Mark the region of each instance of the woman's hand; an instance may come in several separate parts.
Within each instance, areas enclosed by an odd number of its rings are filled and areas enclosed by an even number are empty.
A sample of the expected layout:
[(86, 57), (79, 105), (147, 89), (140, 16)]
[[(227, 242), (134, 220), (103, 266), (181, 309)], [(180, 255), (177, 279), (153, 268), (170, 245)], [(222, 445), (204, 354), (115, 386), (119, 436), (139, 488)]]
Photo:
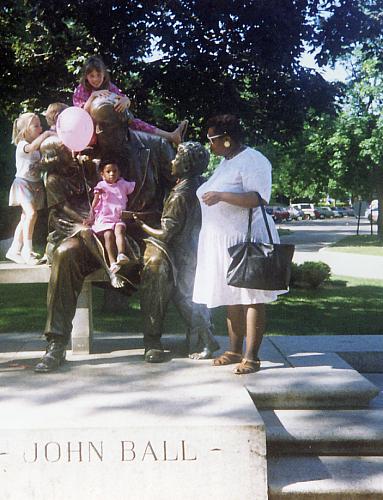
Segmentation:
[(118, 96), (117, 95), (118, 99), (115, 105), (114, 104), (114, 109), (118, 112), (123, 112), (130, 107), (131, 102), (129, 98), (126, 96)]
[(223, 201), (222, 198), (222, 193), (220, 192), (210, 191), (202, 195), (202, 200), (206, 205), (211, 206), (216, 204), (221, 201)]

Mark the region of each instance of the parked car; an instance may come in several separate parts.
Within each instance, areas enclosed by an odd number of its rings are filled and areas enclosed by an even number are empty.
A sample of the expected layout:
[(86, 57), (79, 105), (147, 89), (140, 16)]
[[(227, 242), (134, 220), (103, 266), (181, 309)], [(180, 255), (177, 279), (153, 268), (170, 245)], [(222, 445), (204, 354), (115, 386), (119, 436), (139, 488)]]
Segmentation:
[(292, 206), (287, 207), (287, 209), (289, 213), (289, 220), (303, 220), (305, 214), (304, 214), (303, 210), (297, 208)]
[(329, 218), (333, 218), (335, 217), (334, 213), (329, 206), (321, 206), (320, 207), (316, 207), (320, 215), (321, 220), (322, 219)]
[(341, 207), (335, 206), (337, 207), (332, 207), (332, 210), (336, 209), (338, 211), (344, 216), (353, 217), (355, 216), (355, 211), (353, 207), (351, 206), (345, 206)]
[(335, 218), (340, 218), (344, 217), (345, 213), (345, 210), (343, 208), (335, 206), (331, 207), (330, 207), (333, 213)]
[(291, 206), (298, 209), (303, 211), (305, 220), (306, 219), (316, 219), (320, 218), (320, 214), (319, 213), (314, 206), (314, 204), (310, 203), (293, 203), (295, 204), (291, 204)]
[(279, 223), (285, 221), (289, 219), (289, 213), (287, 209), (283, 207), (277, 206), (270, 206), (266, 208), (267, 213), (269, 213), (272, 217), (275, 222)]

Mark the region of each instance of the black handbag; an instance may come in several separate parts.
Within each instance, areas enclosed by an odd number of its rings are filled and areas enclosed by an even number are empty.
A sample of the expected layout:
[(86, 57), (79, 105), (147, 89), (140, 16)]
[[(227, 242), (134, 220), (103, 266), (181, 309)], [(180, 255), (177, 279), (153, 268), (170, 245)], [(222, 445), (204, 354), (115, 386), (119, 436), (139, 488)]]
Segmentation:
[(260, 205), (263, 217), (267, 230), (270, 243), (256, 243), (251, 241), (252, 209), (249, 209), (248, 228), (245, 242), (233, 246), (228, 249), (230, 255), (232, 259), (227, 274), (227, 285), (243, 288), (266, 290), (285, 290), (288, 288), (291, 274), (291, 264), (295, 247), (291, 244), (274, 244), (266, 215), (265, 209), (258, 194), (260, 201)]

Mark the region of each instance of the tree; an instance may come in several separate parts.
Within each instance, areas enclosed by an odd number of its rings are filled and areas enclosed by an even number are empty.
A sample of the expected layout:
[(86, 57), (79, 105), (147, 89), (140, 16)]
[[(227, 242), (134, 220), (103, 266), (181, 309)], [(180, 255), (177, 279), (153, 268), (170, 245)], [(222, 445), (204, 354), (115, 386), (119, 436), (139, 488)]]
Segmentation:
[(376, 197), (379, 201), (378, 234), (383, 238), (383, 114), (382, 110), (383, 98), (383, 91), (382, 62), (376, 57), (370, 57), (359, 49), (354, 51), (353, 59), (354, 73), (347, 92), (345, 105), (338, 118), (335, 132), (330, 140), (334, 153), (331, 163), (334, 172), (341, 183), (351, 189), (357, 194), (364, 196), (370, 199)]
[[(162, 127), (169, 127), (187, 116), (191, 123), (191, 136), (204, 139), (202, 132), (205, 119), (218, 112), (235, 112), (242, 117), (250, 143), (259, 144), (268, 141), (290, 142), (300, 133), (310, 111), (331, 114), (334, 110), (334, 100), (342, 90), (338, 85), (328, 83), (315, 71), (302, 68), (299, 60), (305, 43), (319, 50), (318, 60), (322, 63), (344, 53), (350, 45), (376, 37), (380, 19), (375, 20), (369, 32), (367, 23), (382, 0), (256, 0), (132, 0), (118, 2), (114, 0), (4, 0), (0, 7), (0, 49), (2, 53), (0, 88), (3, 98), (0, 104), (0, 119), (12, 120), (19, 112), (28, 109), (42, 110), (50, 102), (59, 100), (70, 103), (71, 94), (78, 79), (79, 70), (87, 55), (100, 53), (113, 72), (113, 79), (135, 97), (133, 111), (139, 117), (153, 122)], [(158, 60), (151, 63), (144, 59), (153, 53), (153, 45), (160, 51)], [(357, 27), (363, 28), (358, 36)]]

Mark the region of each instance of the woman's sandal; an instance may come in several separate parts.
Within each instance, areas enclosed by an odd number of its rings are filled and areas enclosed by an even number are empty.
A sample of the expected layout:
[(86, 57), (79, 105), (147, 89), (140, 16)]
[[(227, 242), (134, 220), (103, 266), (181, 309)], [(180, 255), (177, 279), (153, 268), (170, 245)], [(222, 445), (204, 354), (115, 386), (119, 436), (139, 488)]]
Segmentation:
[(213, 365), (216, 366), (222, 366), (236, 363), (241, 362), (242, 358), (242, 354), (237, 353), (229, 351), (226, 351), (221, 355), (213, 360)]
[(256, 372), (260, 370), (260, 361), (259, 359), (255, 360), (251, 360), (244, 358), (241, 361), (233, 371), (233, 373), (239, 375), (252, 373)]

